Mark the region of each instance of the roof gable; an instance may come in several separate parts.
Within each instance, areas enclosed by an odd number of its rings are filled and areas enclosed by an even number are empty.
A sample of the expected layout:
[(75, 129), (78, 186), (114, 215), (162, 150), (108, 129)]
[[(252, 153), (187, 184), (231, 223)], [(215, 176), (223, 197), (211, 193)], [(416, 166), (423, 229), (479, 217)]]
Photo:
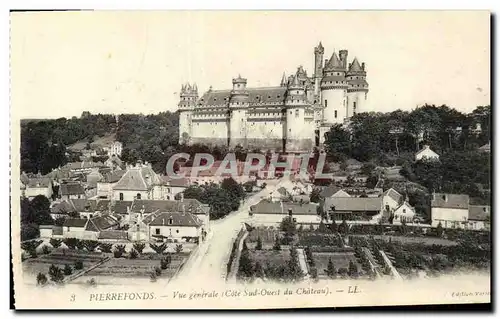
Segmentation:
[(440, 208), (461, 209), (468, 209), (469, 205), (469, 196), (464, 194), (453, 194), (435, 193), (431, 202), (431, 208)]

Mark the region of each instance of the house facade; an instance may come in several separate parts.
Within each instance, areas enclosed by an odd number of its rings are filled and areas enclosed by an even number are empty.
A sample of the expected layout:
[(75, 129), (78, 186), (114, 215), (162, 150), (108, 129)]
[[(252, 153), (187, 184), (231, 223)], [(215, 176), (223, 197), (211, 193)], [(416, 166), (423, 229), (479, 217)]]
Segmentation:
[(469, 212), (469, 196), (461, 194), (454, 194), (434, 193), (431, 202), (431, 209), (432, 227), (437, 227), (440, 222), (443, 228), (467, 228)]
[(131, 201), (135, 199), (153, 199), (153, 191), (154, 185), (161, 185), (162, 182), (158, 175), (154, 172), (149, 164), (144, 165), (139, 163), (135, 166), (129, 166), (125, 173), (117, 183), (113, 187), (113, 199), (123, 201)]
[(202, 237), (202, 223), (194, 214), (182, 212), (161, 212), (159, 213), (154, 213), (145, 218), (142, 222), (148, 225), (148, 234), (150, 240), (154, 240), (175, 239), (179, 240), (186, 239), (188, 240)]
[(382, 216), (382, 199), (378, 198), (362, 197), (364, 198), (352, 197), (332, 197), (324, 199), (323, 210), (331, 217), (328, 219), (333, 219), (336, 221), (340, 221), (344, 220), (349, 221), (359, 221), (375, 223), (379, 221)]
[(81, 183), (77, 182), (70, 182), (66, 183), (60, 184), (59, 188), (59, 192), (60, 198), (63, 200), (80, 199), (88, 198), (87, 197), (85, 189)]
[(409, 203), (405, 202), (403, 202), (400, 206), (395, 209), (393, 213), (393, 218), (392, 223), (394, 224), (409, 223), (413, 223), (415, 218), (415, 210)]
[(43, 195), (49, 199), (52, 197), (53, 193), (52, 182), (50, 178), (44, 177), (36, 177), (34, 178), (30, 178), (25, 185), (24, 193), (25, 197), (31, 199), (39, 195)]

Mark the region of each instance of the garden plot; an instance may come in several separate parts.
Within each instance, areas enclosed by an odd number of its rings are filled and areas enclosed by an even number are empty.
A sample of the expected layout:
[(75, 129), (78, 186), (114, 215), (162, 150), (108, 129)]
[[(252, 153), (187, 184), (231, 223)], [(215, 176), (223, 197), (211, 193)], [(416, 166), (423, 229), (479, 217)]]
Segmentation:
[(260, 262), (264, 267), (268, 263), (275, 266), (286, 265), (290, 260), (290, 250), (283, 247), (282, 246), (282, 250), (278, 251), (268, 250), (250, 250), (250, 256), (253, 261)]
[(353, 261), (360, 271), (361, 267), (357, 262), (356, 258), (353, 253), (341, 252), (313, 252), (312, 254), (316, 266), (318, 270), (318, 277), (323, 278), (321, 277), (326, 277), (325, 270), (328, 266), (329, 259), (331, 258), (332, 262), (334, 266), (337, 271), (342, 268), (348, 269), (350, 261)]
[(38, 273), (47, 274), (50, 266), (53, 264), (63, 269), (65, 265), (70, 265), (73, 269), (76, 261), (81, 261), (83, 264), (83, 269), (77, 271), (84, 271), (90, 267), (105, 259), (106, 255), (99, 253), (90, 253), (83, 251), (69, 251), (57, 250), (49, 254), (41, 255), (36, 258), (29, 258), (22, 263), (23, 267), (23, 276), (25, 281), (29, 283), (36, 282), (36, 277)]

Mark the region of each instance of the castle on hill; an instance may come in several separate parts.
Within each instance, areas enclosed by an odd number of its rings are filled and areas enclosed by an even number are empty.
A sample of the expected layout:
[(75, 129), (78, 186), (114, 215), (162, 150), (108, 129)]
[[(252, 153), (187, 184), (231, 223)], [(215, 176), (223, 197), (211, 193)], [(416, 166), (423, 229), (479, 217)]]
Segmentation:
[(348, 50), (340, 50), (338, 54), (334, 51), (330, 59), (325, 59), (323, 65), (324, 49), (321, 43), (314, 50), (315, 66), (313, 75), (309, 76), (302, 66), (298, 66), (296, 73), (289, 76), (283, 74), (280, 86), (251, 88), (247, 86), (247, 79), (240, 76), (233, 79), (233, 88), (226, 90), (209, 90), (199, 97), (196, 84), (184, 84), (181, 89), (179, 107), (179, 134), (180, 142), (189, 144), (198, 143), (227, 146), (232, 148), (238, 145), (250, 149), (273, 150), (291, 152), (309, 151), (314, 147), (323, 143), (325, 134), (333, 124), (345, 124), (353, 114), (366, 111), (368, 88), (366, 77), (365, 63), (361, 63), (355, 58), (348, 64)]

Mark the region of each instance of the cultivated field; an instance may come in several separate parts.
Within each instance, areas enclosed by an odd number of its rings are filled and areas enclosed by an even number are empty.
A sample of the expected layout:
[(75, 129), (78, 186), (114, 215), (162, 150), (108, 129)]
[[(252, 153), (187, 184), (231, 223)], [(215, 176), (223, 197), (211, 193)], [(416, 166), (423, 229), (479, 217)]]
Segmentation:
[(282, 251), (264, 250), (250, 250), (250, 256), (253, 261), (260, 262), (264, 267), (268, 263), (274, 266), (285, 265), (289, 262), (290, 258), (290, 250), (286, 246), (282, 246)]

